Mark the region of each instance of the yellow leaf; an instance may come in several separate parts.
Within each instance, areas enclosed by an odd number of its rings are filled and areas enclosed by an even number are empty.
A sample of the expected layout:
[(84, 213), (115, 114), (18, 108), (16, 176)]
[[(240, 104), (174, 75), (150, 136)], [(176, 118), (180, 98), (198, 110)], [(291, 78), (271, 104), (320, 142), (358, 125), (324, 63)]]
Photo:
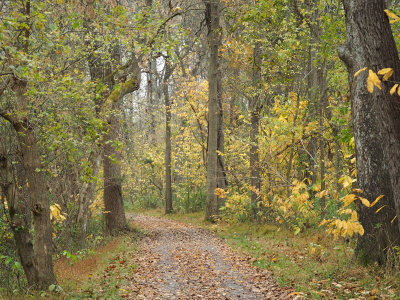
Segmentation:
[(324, 219), (319, 225), (319, 226), (323, 226), (324, 225), (332, 222), (332, 220), (328, 220)]
[(391, 221), (391, 223), (393, 223), (397, 217), (396, 215)]
[(301, 292), (293, 292), (288, 295), (289, 296), (301, 295), (305, 295)]
[(373, 92), (374, 88), (374, 86), (378, 87), (378, 89), (382, 89), (381, 85), (381, 81), (377, 75), (376, 73), (371, 70), (369, 70), (369, 74), (367, 80), (367, 90), (371, 93)]
[(328, 193), (328, 190), (324, 190), (322, 191), (316, 195), (320, 198), (322, 198), (328, 195), (329, 191)]
[(395, 94), (397, 89), (399, 85), (400, 84), (396, 84), (391, 88), (390, 92), (390, 96), (391, 95)]
[(353, 194), (349, 194), (347, 195), (342, 199), (344, 203), (344, 207), (348, 206), (349, 205), (357, 199), (357, 196)]
[(384, 197), (384, 195), (381, 195), (379, 196), (375, 199), (376, 200), (372, 202), (370, 206), (371, 207), (373, 207), (380, 199)]
[(384, 75), (383, 76), (382, 80), (385, 81), (386, 81), (393, 75), (394, 71), (392, 68), (385, 68), (378, 71), (379, 76), (380, 75)]
[(380, 75), (384, 75), (391, 72), (392, 71), (394, 70), (391, 68), (384, 68), (378, 71), (379, 76)]
[(362, 225), (360, 223), (360, 226), (359, 231), (358, 231), (361, 236), (364, 235), (364, 229)]
[(360, 200), (365, 206), (370, 207), (370, 203), (366, 198), (360, 197), (359, 198)]
[(386, 205), (384, 205), (377, 210), (376, 211), (375, 213), (377, 214), (379, 211), (383, 209)]
[(358, 216), (356, 211), (353, 211), (351, 214), (351, 220), (355, 222), (359, 221), (358, 220)]
[(357, 77), (359, 74), (367, 69), (366, 67), (363, 68), (357, 71), (354, 75), (354, 77)]
[(389, 10), (387, 9), (384, 10), (386, 14), (391, 20), (390, 21), (389, 20), (390, 24), (392, 24), (398, 21), (400, 18), (395, 14)]

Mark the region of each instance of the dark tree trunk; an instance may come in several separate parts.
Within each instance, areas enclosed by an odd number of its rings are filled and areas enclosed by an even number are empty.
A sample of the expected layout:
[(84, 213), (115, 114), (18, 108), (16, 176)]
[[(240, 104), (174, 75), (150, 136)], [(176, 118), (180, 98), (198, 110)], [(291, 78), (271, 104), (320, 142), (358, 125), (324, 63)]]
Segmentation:
[(260, 43), (255, 44), (253, 56), (253, 74), (252, 78), (254, 91), (254, 96), (249, 98), (249, 109), (251, 117), (250, 132), (250, 151), (249, 155), (250, 165), (250, 176), (251, 194), (252, 216), (253, 220), (259, 220), (258, 210), (259, 211), (258, 203), (260, 198), (261, 186), (260, 170), (259, 151), (259, 139), (258, 141), (259, 133), (260, 114), (261, 106), (260, 100), (261, 78), (261, 54)]
[(52, 252), (53, 254), (52, 237), (52, 230), (50, 218), (50, 210), (47, 196), (48, 194), (43, 175), (40, 152), (39, 151), (36, 137), (33, 129), (28, 127), (17, 131), (20, 143), (21, 153), (23, 158), (22, 163), (24, 167), (26, 178), (29, 185), (28, 189), (32, 204), (34, 236), (34, 243), (35, 263), (39, 273), (38, 288), (45, 290), (50, 285), (56, 282), (55, 276), (53, 271)]
[(205, 219), (213, 222), (218, 214), (218, 200), (215, 192), (217, 187), (218, 153), (217, 155), (218, 143), (218, 123), (220, 110), (218, 108), (220, 95), (218, 93), (219, 79), (220, 81), (219, 64), (218, 51), (220, 42), (219, 9), (219, 1), (212, 1), (204, 0), (206, 7), (206, 20), (208, 28), (208, 40), (210, 53), (208, 77), (209, 85), (208, 118), (208, 125), (207, 170), (207, 193), (205, 215)]
[[(322, 69), (319, 70), (319, 78), (320, 84), (319, 82), (320, 89), (319, 106), (318, 111), (319, 109), (319, 137), (320, 159), (320, 169), (321, 191), (324, 191), (326, 189), (325, 172), (325, 141), (323, 133), (324, 133), (324, 116), (325, 110), (328, 105), (328, 101), (326, 73), (326, 62), (324, 62)], [(321, 217), (324, 218), (326, 211), (326, 201), (325, 196), (321, 196), (320, 203)]]
[(172, 69), (169, 63), (166, 62), (163, 86), (163, 91), (165, 103), (165, 113), (166, 117), (165, 130), (165, 182), (165, 213), (169, 214), (173, 211), (172, 200), (172, 185), (171, 162), (171, 104), (169, 96), (168, 85), (168, 81), (172, 73)]
[[(27, 193), (29, 197), (29, 202), (25, 204), (17, 203), (14, 208), (23, 210), (18, 205), (25, 205), (30, 208), (33, 214), (33, 227), (34, 231), (33, 250), (34, 265), (37, 271), (37, 281), (34, 287), (36, 289), (46, 290), (48, 286), (56, 282), (56, 279), (53, 271), (52, 254), (52, 229), (50, 219), (50, 210), (47, 189), (43, 173), (38, 141), (34, 131), (33, 125), (28, 118), (31, 101), (27, 94), (27, 80), (14, 77), (10, 81), (10, 87), (15, 95), (15, 101), (14, 110), (10, 113), (1, 114), (3, 118), (9, 121), (17, 133), (17, 137), (20, 149), (20, 157), (21, 165), (24, 171), (24, 177)], [(32, 258), (32, 251), (30, 237), (25, 232), (21, 236), (17, 237), (26, 247), (19, 255), (28, 254), (27, 261), (23, 262), (25, 258), (21, 257), (21, 261), (28, 266), (29, 271), (28, 275), (33, 282), (36, 275), (34, 270), (30, 266)], [(25, 53), (29, 53), (29, 47), (30, 27), (26, 26), (22, 31), (24, 33), (18, 36), (17, 41), (19, 50)], [(20, 9), (22, 13), (20, 20), (28, 23), (31, 16), (31, 4), (29, 0), (22, 2)], [(14, 215), (16, 221), (20, 216)], [(19, 221), (25, 222), (28, 220), (20, 220)]]
[(0, 187), (4, 196), (8, 203), (8, 208), (10, 219), (10, 226), (13, 232), (17, 253), (24, 271), (29, 286), (37, 286), (39, 279), (39, 275), (35, 263), (35, 259), (31, 233), (29, 230), (31, 227), (31, 208), (29, 199), (24, 194), (24, 189), (18, 188), (18, 186), (23, 186), (24, 179), (23, 171), (20, 165), (16, 165), (16, 169), (19, 169), (18, 174), (14, 174), (14, 171), (5, 147), (6, 142), (0, 138)]
[[(368, 208), (359, 204), (359, 219), (365, 230), (365, 234), (359, 238), (356, 252), (359, 257), (366, 261), (376, 261), (382, 264), (386, 259), (385, 250), (394, 245), (398, 245), (400, 236), (399, 232), (400, 172), (400, 96), (390, 96), (389, 90), (394, 83), (384, 82), (382, 91), (376, 90), (371, 94), (366, 90), (367, 70), (354, 79), (353, 74), (361, 68), (366, 67), (376, 72), (383, 68), (393, 68), (395, 72), (394, 79), (398, 81), (400, 77), (400, 65), (397, 51), (388, 19), (384, 12), (385, 6), (385, 0), (344, 0), (346, 19), (347, 40), (345, 45), (339, 48), (339, 56), (347, 65), (352, 96), (352, 103), (353, 125), (356, 148), (358, 186), (363, 192), (363, 196), (371, 201), (375, 200), (381, 194), (385, 195), (374, 208)], [(379, 213), (375, 213), (376, 209), (385, 206)], [(391, 222), (396, 215), (398, 220)]]
[[(223, 113), (222, 96), (221, 98), (222, 92), (221, 81), (219, 77), (217, 81), (218, 109), (218, 125), (217, 148), (217, 162), (218, 160), (217, 169), (217, 188), (225, 190), (228, 184), (227, 179), (225, 167), (225, 162), (223, 154), (224, 154), (225, 144)], [(218, 197), (217, 200), (217, 205), (218, 209), (222, 207), (225, 203), (225, 199)]]
[[(16, 132), (20, 148), (20, 156), (21, 164), (24, 170), (24, 177), (30, 199), (31, 210), (33, 214), (33, 228), (35, 233), (33, 245), (34, 261), (35, 266), (38, 271), (38, 279), (35, 288), (47, 290), (48, 286), (56, 282), (55, 276), (53, 271), (52, 254), (52, 229), (50, 219), (50, 209), (47, 195), (48, 195), (42, 168), (43, 168), (37, 139), (32, 125), (28, 119), (23, 119), (13, 115), (7, 115), (5, 119), (9, 120)], [(29, 99), (26, 94), (27, 90), (27, 82), (19, 79), (15, 78), (12, 87), (18, 104), (23, 110), (27, 111), (29, 106)]]

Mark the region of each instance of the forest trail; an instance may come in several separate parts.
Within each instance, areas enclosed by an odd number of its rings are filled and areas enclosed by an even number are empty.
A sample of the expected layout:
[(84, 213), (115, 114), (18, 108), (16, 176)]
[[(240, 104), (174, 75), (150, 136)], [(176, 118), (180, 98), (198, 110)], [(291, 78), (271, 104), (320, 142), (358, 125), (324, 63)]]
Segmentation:
[(125, 287), (135, 299), (244, 299), (248, 300), (263, 299), (292, 299), (291, 290), (280, 287), (267, 271), (261, 271), (250, 265), (247, 260), (236, 253), (220, 239), (207, 230), (194, 227), (190, 225), (162, 218), (133, 214), (129, 214), (129, 217), (134, 224), (148, 233), (138, 244), (138, 251), (133, 260), (137, 267), (130, 287)]

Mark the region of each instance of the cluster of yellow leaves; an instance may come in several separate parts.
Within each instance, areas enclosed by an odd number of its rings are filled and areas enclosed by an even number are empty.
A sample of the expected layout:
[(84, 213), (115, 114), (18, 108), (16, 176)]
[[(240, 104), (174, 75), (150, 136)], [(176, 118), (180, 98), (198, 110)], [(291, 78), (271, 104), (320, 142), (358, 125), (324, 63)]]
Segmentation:
[(3, 200), (1, 194), (0, 197), (0, 202), (2, 199), (3, 201), (4, 207), (4, 208), (8, 210), (8, 203), (6, 199), (4, 197), (4, 200)]
[(400, 17), (399, 17), (395, 14), (389, 10), (387, 9), (384, 10), (389, 19), (390, 24), (392, 24), (398, 22), (400, 19)]
[(217, 195), (217, 197), (222, 199), (227, 198), (227, 194), (225, 190), (221, 188), (216, 188), (215, 191), (215, 195)]
[(98, 215), (102, 214), (104, 210), (103, 191), (104, 190), (100, 190), (96, 195), (95, 199), (94, 200), (90, 205), (89, 207), (92, 214), (93, 215)]
[[(382, 90), (382, 81), (388, 81), (393, 74), (394, 72), (395, 71), (391, 68), (386, 68), (379, 70), (376, 74), (373, 70), (369, 69), (369, 71), (367, 81), (367, 89), (369, 93), (373, 93), (374, 89), (374, 87), (376, 87), (380, 90)], [(365, 67), (357, 71), (354, 75), (354, 77), (356, 77), (361, 73), (368, 69)], [(397, 88), (400, 85), (396, 84), (395, 84), (391, 90), (390, 93), (392, 95), (396, 92)], [(382, 79), (380, 79), (378, 75), (382, 75)]]
[(350, 217), (346, 220), (336, 218), (329, 220), (323, 220), (320, 224), (320, 226), (327, 224), (328, 227), (327, 232), (333, 235), (336, 240), (339, 236), (346, 237), (346, 236), (351, 237), (356, 234), (364, 235), (364, 230), (363, 226), (359, 223), (358, 218), (357, 212), (351, 209), (346, 209), (341, 213)]
[(59, 204), (55, 204), (50, 206), (50, 219), (56, 222), (62, 223), (66, 218), (61, 212), (61, 207)]
[[(382, 84), (381, 86), (382, 81), (387, 81), (388, 81), (391, 76), (393, 75), (394, 71), (392, 68), (386, 68), (379, 70), (377, 74), (373, 71), (369, 69), (369, 74), (367, 80), (367, 90), (372, 94), (375, 86), (379, 89), (382, 90)], [(390, 90), (390, 95), (394, 95), (396, 92), (400, 97), (400, 93), (399, 84), (397, 83), (395, 84), (394, 84)], [(354, 77), (357, 77), (359, 74), (367, 69), (366, 66), (358, 71), (354, 74)], [(382, 80), (378, 77), (378, 75), (382, 75)]]
[(237, 221), (241, 221), (246, 218), (249, 212), (249, 206), (251, 201), (246, 192), (242, 191), (224, 191), (226, 196), (225, 205), (220, 209), (223, 214), (223, 218), (228, 220), (232, 222)]
[[(339, 215), (346, 216), (348, 217), (346, 219), (336, 218), (323, 220), (320, 224), (320, 226), (327, 225), (327, 232), (333, 235), (336, 240), (339, 236), (346, 237), (346, 236), (351, 237), (355, 234), (364, 235), (364, 229), (358, 220), (358, 216), (356, 211), (347, 207), (352, 203), (357, 200), (358, 200), (364, 205), (368, 207), (373, 207), (377, 202), (385, 196), (381, 195), (378, 197), (371, 203), (365, 198), (359, 196), (353, 193), (344, 196), (341, 200), (343, 201), (343, 207), (339, 211)], [(358, 189), (355, 189), (354, 192), (361, 193), (362, 191)], [(385, 206), (383, 206), (375, 212), (377, 213)]]
[(293, 226), (294, 232), (296, 235), (300, 232), (302, 227), (304, 223), (311, 223), (316, 219), (316, 214), (313, 208), (314, 207), (313, 202), (310, 197), (307, 184), (303, 181), (294, 180), (293, 185), (290, 197), (283, 197), (275, 196), (275, 200), (278, 206), (280, 216), (275, 219), (281, 223), (285, 221), (289, 223)]

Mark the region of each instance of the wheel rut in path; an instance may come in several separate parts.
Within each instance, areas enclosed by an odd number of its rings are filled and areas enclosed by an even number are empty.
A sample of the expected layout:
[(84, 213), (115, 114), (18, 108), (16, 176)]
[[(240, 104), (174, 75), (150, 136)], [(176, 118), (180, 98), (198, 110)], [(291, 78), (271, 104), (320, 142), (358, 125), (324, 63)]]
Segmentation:
[(210, 232), (190, 225), (162, 218), (133, 214), (128, 215), (134, 224), (149, 233), (138, 242), (138, 251), (132, 262), (138, 266), (134, 274), (130, 286), (125, 288), (130, 290), (133, 299), (147, 299), (151, 300), (162, 299), (194, 299), (244, 299), (248, 300), (269, 299), (290, 299), (294, 297), (289, 295), (292, 290), (281, 288), (273, 279), (267, 271), (261, 271), (250, 265), (245, 258), (236, 253), (220, 239)]

